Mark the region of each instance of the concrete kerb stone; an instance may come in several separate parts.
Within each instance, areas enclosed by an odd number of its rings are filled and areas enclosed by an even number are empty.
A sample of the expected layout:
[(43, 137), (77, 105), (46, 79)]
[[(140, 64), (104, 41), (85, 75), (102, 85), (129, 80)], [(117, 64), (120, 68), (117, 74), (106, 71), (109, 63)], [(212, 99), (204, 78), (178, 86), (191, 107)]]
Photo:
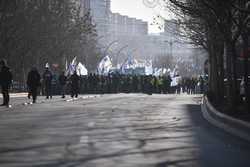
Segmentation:
[(27, 97), (28, 95), (29, 94), (24, 92), (22, 93), (10, 93), (10, 97), (12, 98), (19, 97)]
[(250, 142), (250, 124), (244, 121), (240, 120), (234, 118), (217, 111), (212, 105), (209, 101), (207, 97), (204, 97), (203, 100), (201, 107), (203, 113), (203, 117), (209, 122), (213, 125), (224, 130), (229, 133), (235, 136), (242, 138), (242, 139), (247, 141)]

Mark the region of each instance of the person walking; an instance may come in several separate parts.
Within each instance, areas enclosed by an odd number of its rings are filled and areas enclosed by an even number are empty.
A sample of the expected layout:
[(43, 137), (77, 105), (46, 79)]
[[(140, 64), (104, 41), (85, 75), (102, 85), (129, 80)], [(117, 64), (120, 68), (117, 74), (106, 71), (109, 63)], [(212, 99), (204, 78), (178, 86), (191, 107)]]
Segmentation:
[(6, 61), (2, 60), (0, 62), (0, 83), (2, 91), (3, 99), (3, 104), (0, 106), (5, 106), (9, 107), (9, 103), (10, 99), (9, 95), (9, 91), (12, 81), (12, 74), (9, 67), (7, 67)]
[(34, 66), (28, 74), (27, 83), (27, 85), (29, 89), (29, 93), (31, 93), (28, 95), (31, 95), (33, 100), (33, 103), (36, 103), (37, 97), (38, 89), (41, 85), (40, 81), (41, 79), (41, 77), (38, 71)]
[(60, 74), (59, 79), (59, 83), (61, 88), (61, 92), (62, 98), (65, 98), (66, 88), (67, 81), (67, 77), (65, 76), (65, 72), (64, 71)]
[(45, 88), (45, 91), (46, 99), (50, 99), (48, 98), (52, 99), (52, 89), (51, 91), (52, 85), (52, 77), (53, 79), (52, 73), (49, 69), (49, 68), (46, 64), (46, 68), (44, 73), (43, 74), (43, 80)]
[(78, 97), (79, 89), (79, 85), (80, 77), (78, 76), (76, 70), (73, 74), (73, 76), (72, 74), (70, 78), (71, 86), (71, 97), (74, 98), (74, 97), (77, 98)]

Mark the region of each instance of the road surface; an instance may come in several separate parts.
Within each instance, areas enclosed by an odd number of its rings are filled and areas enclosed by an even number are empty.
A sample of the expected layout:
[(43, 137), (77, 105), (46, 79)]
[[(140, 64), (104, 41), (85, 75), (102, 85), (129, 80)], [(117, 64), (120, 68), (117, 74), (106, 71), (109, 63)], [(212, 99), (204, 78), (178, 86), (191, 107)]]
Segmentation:
[(0, 109), (0, 166), (3, 167), (73, 167), (184, 167), (245, 167), (250, 166), (250, 143), (246, 142), (212, 126), (203, 119), (200, 107), (201, 96), (175, 95), (155, 95), (151, 96), (140, 94), (117, 94), (119, 95), (87, 96), (74, 101), (63, 100), (58, 97), (51, 100), (44, 100), (40, 97), (38, 104), (30, 105), (22, 105), (27, 100), (23, 97), (16, 97), (12, 100), (13, 106), (9, 109), (2, 107)]

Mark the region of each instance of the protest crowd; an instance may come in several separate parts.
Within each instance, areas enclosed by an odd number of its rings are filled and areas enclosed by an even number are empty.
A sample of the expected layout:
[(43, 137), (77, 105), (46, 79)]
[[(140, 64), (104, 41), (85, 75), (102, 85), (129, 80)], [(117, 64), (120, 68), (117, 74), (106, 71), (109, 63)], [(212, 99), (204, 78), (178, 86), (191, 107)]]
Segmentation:
[[(48, 64), (46, 64), (44, 72), (40, 74), (36, 67), (32, 67), (28, 75), (26, 85), (27, 85), (26, 89), (28, 92), (28, 99), (32, 98), (34, 104), (35, 102), (36, 104), (37, 96), (42, 95), (46, 97), (46, 99), (51, 99), (55, 95), (61, 95), (62, 99), (69, 95), (73, 98), (77, 98), (79, 94), (99, 94), (122, 93), (145, 93), (150, 95), (155, 94), (178, 94), (182, 93), (193, 94), (203, 93), (206, 89), (206, 85), (205, 81), (203, 77), (195, 78), (196, 77), (188, 78), (189, 77), (183, 78), (178, 75), (178, 74), (173, 77), (168, 72), (164, 75), (145, 75), (127, 74), (123, 74), (115, 72), (111, 73), (108, 73), (104, 75), (96, 73), (90, 73), (86, 75), (79, 75), (76, 69), (72, 69), (74, 70), (69, 73), (62, 70), (60, 74), (52, 72)], [(11, 71), (4, 61), (1, 61), (1, 71), (0, 76), (1, 82), (2, 92), (4, 99), (4, 103), (1, 105), (9, 105), (9, 92), (11, 88), (12, 76)]]

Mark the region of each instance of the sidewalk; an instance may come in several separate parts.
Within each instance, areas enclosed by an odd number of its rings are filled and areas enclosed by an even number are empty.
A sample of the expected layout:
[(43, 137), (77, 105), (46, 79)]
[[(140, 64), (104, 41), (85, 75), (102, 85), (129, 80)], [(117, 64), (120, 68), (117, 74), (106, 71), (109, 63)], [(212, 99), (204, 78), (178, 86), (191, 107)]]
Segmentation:
[[(10, 96), (10, 103), (11, 107), (10, 108), (4, 107), (0, 107), (0, 111), (18, 111), (20, 108), (34, 104), (30, 102), (32, 102), (32, 99), (28, 99), (28, 93), (11, 93)], [(50, 103), (65, 102), (69, 102), (81, 100), (85, 99), (96, 98), (103, 96), (101, 95), (91, 95), (85, 94), (87, 95), (80, 95), (78, 96), (80, 97), (72, 99), (68, 94), (64, 99), (59, 96), (53, 96), (53, 98), (51, 99), (46, 99), (45, 96), (38, 96), (37, 101), (37, 103), (33, 105), (37, 105), (45, 103)], [(2, 97), (0, 97), (0, 104), (2, 101)]]
[(201, 106), (203, 114), (203, 117), (209, 122), (215, 126), (224, 130), (229, 133), (242, 139), (250, 142), (250, 123), (235, 118), (228, 115), (222, 113), (216, 110), (209, 101), (207, 97), (203, 97), (203, 102)]

